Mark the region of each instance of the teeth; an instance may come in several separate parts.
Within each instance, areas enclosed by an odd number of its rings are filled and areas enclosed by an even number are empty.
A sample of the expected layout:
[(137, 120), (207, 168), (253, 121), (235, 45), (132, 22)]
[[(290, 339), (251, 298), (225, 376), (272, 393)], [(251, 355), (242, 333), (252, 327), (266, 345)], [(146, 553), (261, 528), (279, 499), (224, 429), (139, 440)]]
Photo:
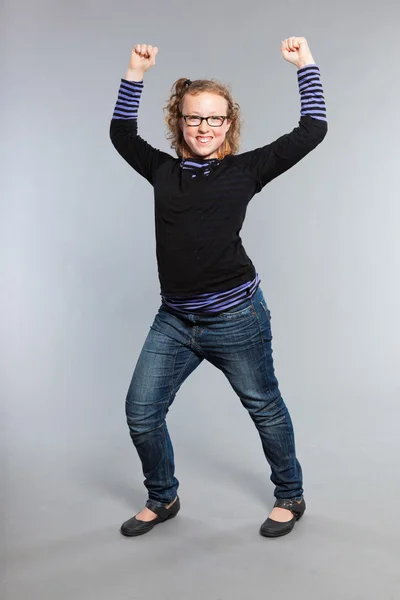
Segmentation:
[(207, 143), (207, 142), (211, 141), (212, 138), (197, 138), (199, 142), (203, 143)]

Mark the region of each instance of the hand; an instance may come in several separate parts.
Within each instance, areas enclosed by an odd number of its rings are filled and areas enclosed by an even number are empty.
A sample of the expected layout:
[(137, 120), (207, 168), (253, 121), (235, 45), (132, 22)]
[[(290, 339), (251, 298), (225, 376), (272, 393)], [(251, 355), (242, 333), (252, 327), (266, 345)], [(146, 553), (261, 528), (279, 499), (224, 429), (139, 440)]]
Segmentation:
[(136, 44), (132, 50), (128, 70), (133, 73), (139, 73), (143, 74), (155, 65), (155, 59), (158, 52), (158, 48), (150, 45), (140, 44)]
[(281, 51), (284, 59), (293, 64), (299, 69), (308, 64), (315, 64), (315, 62), (310, 51), (307, 40), (303, 37), (291, 37), (281, 42)]

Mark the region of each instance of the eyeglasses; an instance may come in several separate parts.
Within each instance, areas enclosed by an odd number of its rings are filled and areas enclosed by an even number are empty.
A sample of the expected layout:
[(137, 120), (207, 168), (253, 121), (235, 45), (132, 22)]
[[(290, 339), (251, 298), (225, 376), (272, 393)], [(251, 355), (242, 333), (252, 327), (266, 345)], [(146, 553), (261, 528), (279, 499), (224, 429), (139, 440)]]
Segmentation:
[(192, 115), (180, 115), (184, 120), (186, 124), (190, 127), (195, 127), (200, 126), (203, 120), (206, 120), (207, 124), (212, 127), (221, 127), (226, 119), (229, 118), (226, 116), (215, 116), (203, 117)]

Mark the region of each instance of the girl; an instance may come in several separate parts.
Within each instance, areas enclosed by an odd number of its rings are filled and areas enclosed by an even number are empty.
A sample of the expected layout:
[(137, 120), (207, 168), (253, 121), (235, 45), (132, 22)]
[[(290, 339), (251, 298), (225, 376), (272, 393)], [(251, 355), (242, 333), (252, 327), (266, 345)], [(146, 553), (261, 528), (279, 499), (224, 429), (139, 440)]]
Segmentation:
[(176, 516), (180, 508), (172, 445), (166, 423), (166, 415), (181, 385), (204, 359), (222, 371), (251, 417), (259, 433), (264, 453), (270, 467), (276, 501), (273, 510), (260, 529), (262, 536), (275, 537), (289, 533), (305, 510), (301, 466), (296, 457), (293, 426), (275, 377), (272, 354), (271, 314), (261, 289), (259, 276), (243, 246), (240, 234), (249, 200), (269, 182), (296, 164), (325, 138), (327, 127), (324, 99), (319, 73), (305, 38), (293, 37), (283, 41), (280, 48), (283, 58), (296, 66), (301, 102), (301, 116), (297, 127), (270, 144), (239, 155), (240, 112), (227, 87), (215, 81), (180, 79), (175, 83), (165, 112), (169, 138), (178, 158), (153, 148), (137, 134), (137, 116), (145, 72), (154, 66), (158, 49), (149, 45), (136, 45), (132, 51), (128, 70), (121, 84), (110, 128), (110, 137), (119, 154), (154, 187), (155, 209), (156, 251), (162, 302), (141, 351), (126, 398), (126, 412), (130, 435), (141, 460), (148, 496), (145, 508), (122, 525), (121, 533), (129, 537), (146, 533), (159, 523)]

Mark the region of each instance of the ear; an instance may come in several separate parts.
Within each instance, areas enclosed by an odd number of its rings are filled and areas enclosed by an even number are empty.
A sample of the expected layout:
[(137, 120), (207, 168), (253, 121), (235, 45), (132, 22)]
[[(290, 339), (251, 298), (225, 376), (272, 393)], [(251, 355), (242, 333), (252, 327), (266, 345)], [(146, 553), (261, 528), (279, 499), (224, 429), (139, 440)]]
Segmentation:
[(230, 128), (232, 123), (232, 119), (227, 119), (226, 124), (227, 122), (226, 128), (227, 126), (226, 131), (227, 132)]

